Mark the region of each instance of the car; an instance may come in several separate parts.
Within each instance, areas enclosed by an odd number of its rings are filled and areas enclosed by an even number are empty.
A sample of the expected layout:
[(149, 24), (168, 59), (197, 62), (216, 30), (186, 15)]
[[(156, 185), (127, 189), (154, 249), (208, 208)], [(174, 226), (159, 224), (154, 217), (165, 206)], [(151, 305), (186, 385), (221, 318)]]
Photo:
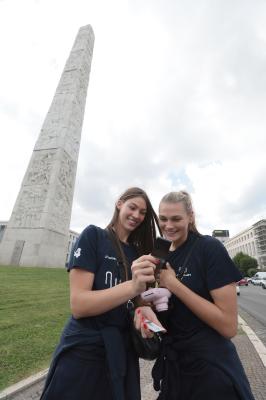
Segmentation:
[(258, 277), (256, 276), (252, 278), (251, 283), (256, 286), (260, 285), (261, 279)]
[(241, 280), (236, 283), (240, 286), (248, 286), (248, 280), (246, 278), (242, 278)]
[(236, 292), (239, 297), (240, 294), (240, 288), (238, 284), (236, 284)]
[(265, 277), (262, 279), (261, 286), (264, 290), (265, 288), (266, 290), (266, 279)]
[(261, 272), (257, 272), (252, 278), (252, 284), (257, 285), (261, 285), (263, 281), (263, 278), (266, 278), (266, 271), (259, 271)]

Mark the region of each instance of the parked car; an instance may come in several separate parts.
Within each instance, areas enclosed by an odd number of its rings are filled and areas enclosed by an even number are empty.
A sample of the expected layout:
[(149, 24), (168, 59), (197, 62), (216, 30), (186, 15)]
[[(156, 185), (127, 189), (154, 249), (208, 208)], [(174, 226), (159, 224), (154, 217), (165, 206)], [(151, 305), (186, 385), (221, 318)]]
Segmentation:
[(236, 292), (239, 297), (240, 294), (240, 288), (238, 284), (236, 284)]
[(259, 276), (255, 276), (253, 277), (252, 278), (251, 283), (254, 285), (259, 286), (261, 283), (261, 278), (257, 277)]
[(261, 285), (263, 281), (263, 278), (266, 278), (266, 271), (260, 271), (262, 272), (257, 272), (252, 278), (251, 282), (253, 283), (251, 284), (257, 285)]
[(239, 282), (236, 283), (240, 286), (248, 286), (248, 280), (246, 278), (242, 278)]
[(264, 290), (265, 288), (266, 290), (266, 279), (265, 277), (262, 279), (261, 286)]

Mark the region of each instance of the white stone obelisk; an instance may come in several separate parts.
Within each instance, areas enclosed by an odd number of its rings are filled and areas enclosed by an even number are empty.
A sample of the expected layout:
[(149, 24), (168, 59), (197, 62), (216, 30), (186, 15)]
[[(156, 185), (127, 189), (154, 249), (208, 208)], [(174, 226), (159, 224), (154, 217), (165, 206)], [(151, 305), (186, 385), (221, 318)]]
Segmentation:
[(72, 205), (82, 126), (94, 44), (94, 35), (92, 27), (88, 25), (80, 28), (69, 57), (67, 61), (47, 115), (38, 138), (9, 222), (0, 245), (0, 264), (5, 265), (36, 266), (58, 267), (65, 265), (68, 236)]

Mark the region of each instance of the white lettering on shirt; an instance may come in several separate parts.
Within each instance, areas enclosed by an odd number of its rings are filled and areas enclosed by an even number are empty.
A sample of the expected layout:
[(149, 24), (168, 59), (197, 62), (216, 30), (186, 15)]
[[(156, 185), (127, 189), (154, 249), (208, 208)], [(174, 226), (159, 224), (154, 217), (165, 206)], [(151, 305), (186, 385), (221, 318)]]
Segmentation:
[(108, 280), (109, 280), (109, 286), (111, 289), (112, 285), (112, 272), (110, 271), (106, 271), (105, 278), (105, 285), (106, 285), (108, 284)]
[(105, 255), (105, 257), (103, 258), (116, 261), (118, 260), (114, 257), (110, 257), (112, 256)]
[(121, 283), (121, 279), (118, 283), (118, 279), (117, 276), (114, 280), (114, 286), (113, 283), (113, 273), (110, 271), (106, 271), (105, 276), (105, 285), (109, 286), (109, 288), (113, 288), (111, 287), (118, 285), (116, 284)]
[(74, 253), (74, 257), (76, 258), (80, 257), (81, 253), (81, 248), (78, 248)]

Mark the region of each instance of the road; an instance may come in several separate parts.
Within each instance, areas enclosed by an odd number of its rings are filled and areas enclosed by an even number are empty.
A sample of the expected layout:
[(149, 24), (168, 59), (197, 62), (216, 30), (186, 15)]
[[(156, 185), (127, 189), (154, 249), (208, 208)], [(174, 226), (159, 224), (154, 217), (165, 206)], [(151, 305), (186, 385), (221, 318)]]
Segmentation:
[(238, 296), (239, 313), (262, 341), (266, 347), (266, 289), (262, 289), (262, 287), (250, 284), (247, 286), (240, 286), (240, 296)]
[(254, 317), (261, 323), (266, 326), (266, 289), (264, 289), (260, 286), (255, 286), (251, 284), (247, 286), (240, 286), (240, 296), (238, 296), (238, 302), (242, 309), (246, 311)]

